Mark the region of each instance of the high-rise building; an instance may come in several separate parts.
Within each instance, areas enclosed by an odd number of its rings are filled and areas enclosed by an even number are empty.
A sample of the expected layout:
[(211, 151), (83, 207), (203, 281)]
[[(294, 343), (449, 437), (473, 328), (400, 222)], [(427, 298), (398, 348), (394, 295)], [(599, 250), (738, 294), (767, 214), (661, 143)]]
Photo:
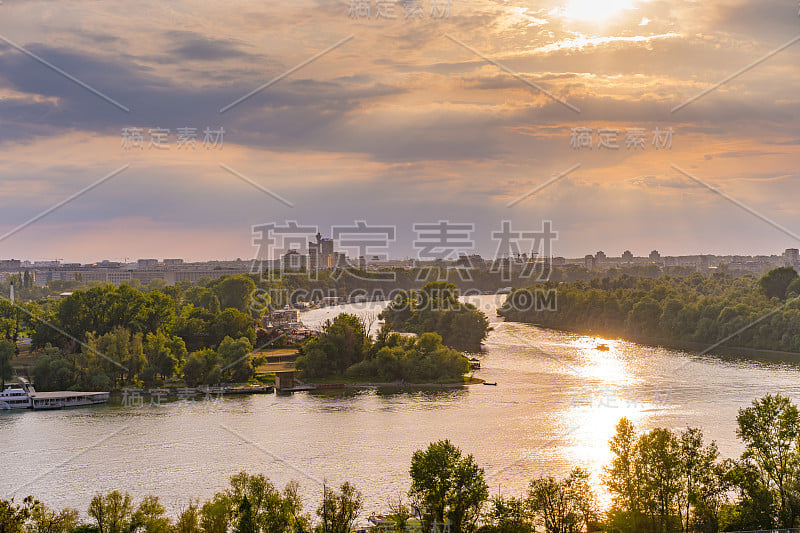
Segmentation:
[(308, 242), (308, 267), (310, 271), (325, 269), (331, 269), (337, 266), (337, 257), (334, 253), (333, 244), (333, 240), (328, 238), (322, 238), (321, 234), (317, 233), (316, 238), (316, 242)]
[(302, 255), (295, 249), (290, 250), (283, 256), (282, 261), (283, 270), (288, 271), (295, 272), (303, 270), (306, 266), (307, 261), (306, 256)]
[(21, 268), (21, 260), (11, 259), (7, 260), (0, 260), (0, 270), (16, 270)]
[(786, 249), (784, 253), (784, 257), (789, 267), (790, 266), (800, 266), (800, 250), (792, 248)]

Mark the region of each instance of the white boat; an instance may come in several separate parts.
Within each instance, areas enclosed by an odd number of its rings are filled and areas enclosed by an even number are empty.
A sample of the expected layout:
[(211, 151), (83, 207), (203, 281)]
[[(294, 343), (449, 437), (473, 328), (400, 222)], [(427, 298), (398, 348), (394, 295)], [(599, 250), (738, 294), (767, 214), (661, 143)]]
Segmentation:
[(4, 391), (0, 391), (0, 410), (25, 409), (32, 407), (31, 399), (25, 386), (25, 384), (9, 384)]
[(109, 398), (109, 392), (83, 392), (73, 391), (37, 392), (31, 384), (24, 380), (19, 384), (11, 384), (0, 393), (0, 410), (28, 409), (39, 410), (49, 410), (106, 403)]

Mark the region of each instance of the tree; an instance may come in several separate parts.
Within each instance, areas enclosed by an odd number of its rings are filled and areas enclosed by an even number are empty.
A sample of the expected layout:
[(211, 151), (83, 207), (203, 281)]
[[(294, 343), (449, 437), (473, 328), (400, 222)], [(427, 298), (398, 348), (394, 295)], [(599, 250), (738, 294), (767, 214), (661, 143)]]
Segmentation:
[(34, 364), (32, 372), (35, 385), (37, 390), (44, 391), (65, 390), (72, 386), (76, 383), (77, 378), (73, 364), (65, 358), (60, 349), (49, 344), (47, 344), (41, 351)]
[(198, 503), (194, 502), (190, 502), (188, 506), (181, 511), (176, 522), (174, 527), (175, 533), (203, 533), (200, 524), (200, 509)]
[(480, 512), (481, 507), (488, 497), (488, 488), (485, 481), (483, 469), (478, 467), (472, 455), (464, 457), (461, 451), (448, 440), (431, 443), (426, 450), (419, 450), (413, 453), (410, 470), (412, 484), (409, 493), (413, 505), (421, 515), (426, 529), (432, 528), (434, 523), (442, 525), (448, 520), (453, 531), (471, 531), (474, 527)]
[(255, 329), (256, 321), (248, 315), (241, 312), (236, 309), (229, 308), (223, 311), (214, 319), (209, 328), (212, 342), (217, 343), (221, 342), (226, 337), (237, 339), (245, 337), (249, 340), (251, 344), (255, 342)]
[(51, 510), (44, 504), (40, 502), (36, 502), (31, 510), (30, 519), (30, 524), (28, 528), (29, 533), (70, 533), (78, 524), (78, 511), (74, 509), (64, 509), (60, 511)]
[(316, 512), (322, 523), (318, 525), (316, 529), (318, 533), (350, 533), (352, 530), (359, 513), (363, 505), (363, 495), (348, 482), (344, 482), (340, 487), (338, 493), (331, 490), (326, 490), (321, 504)]
[(185, 342), (178, 337), (169, 337), (160, 331), (157, 333), (148, 333), (144, 340), (143, 346), (143, 350), (147, 363), (147, 367), (153, 375), (159, 375), (162, 379), (166, 379), (172, 376), (175, 372), (179, 364), (183, 362), (186, 352)]
[(206, 370), (206, 359), (203, 352), (194, 352), (188, 357), (183, 369), (183, 377), (188, 387), (194, 387), (203, 381)]
[(731, 467), (729, 463), (718, 463), (719, 452), (715, 442), (704, 446), (702, 430), (695, 428), (689, 428), (680, 434), (680, 458), (682, 473), (682, 484), (680, 498), (681, 508), (679, 512), (682, 532), (692, 531), (715, 532), (719, 530), (719, 513), (730, 487), (727, 481)]
[(308, 530), (309, 518), (302, 513), (302, 504), (298, 494), (298, 485), (294, 482), (288, 483), (282, 493), (263, 475), (252, 475), (242, 472), (231, 477), (229, 489), (220, 500), (227, 503), (234, 529), (238, 533), (300, 533)]
[(12, 362), (16, 352), (16, 346), (13, 342), (6, 340), (0, 340), (0, 391), (4, 390), (6, 381), (11, 380), (13, 376), (13, 369)]
[(255, 283), (251, 277), (244, 275), (230, 275), (222, 278), (215, 283), (213, 289), (219, 300), (221, 309), (225, 310), (230, 308), (235, 309), (243, 313), (249, 313), (250, 301), (251, 295), (256, 288)]
[(135, 531), (140, 531), (143, 533), (170, 533), (172, 530), (170, 521), (164, 508), (160, 503), (157, 496), (147, 495), (142, 501), (133, 515), (132, 522), (131, 533)]
[(395, 500), (389, 502), (389, 508), (390, 512), (385, 516), (386, 522), (391, 526), (389, 530), (395, 533), (405, 532), (407, 529), (409, 519), (413, 516), (409, 507), (404, 502), (400, 497)]
[(679, 441), (671, 430), (663, 428), (656, 428), (640, 436), (638, 444), (640, 462), (641, 502), (643, 511), (649, 516), (651, 523), (651, 530), (660, 533), (666, 533), (674, 529), (672, 520), (678, 509), (677, 501), (679, 492), (681, 488), (681, 469)]
[(578, 533), (590, 527), (596, 516), (596, 508), (595, 499), (588, 483), (588, 472), (576, 467), (564, 480), (557, 480), (551, 476), (538, 478), (531, 481), (528, 497), (529, 507), (539, 519), (547, 533)]
[(350, 367), (364, 360), (370, 352), (371, 341), (367, 333), (366, 326), (361, 317), (351, 314), (341, 313), (332, 320), (328, 320), (323, 324), (320, 336), (309, 340), (301, 347), (300, 356), (296, 362), (296, 368), (301, 371), (303, 375), (311, 378), (342, 374)]
[(30, 495), (23, 500), (22, 505), (14, 505), (14, 500), (0, 500), (0, 533), (25, 533), (25, 525), (31, 514), (32, 509), (36, 503)]
[(624, 520), (632, 524), (632, 528), (636, 529), (636, 522), (640, 509), (640, 482), (638, 468), (639, 461), (635, 429), (631, 421), (626, 418), (622, 418), (617, 425), (615, 433), (609, 442), (611, 452), (614, 454), (610, 465), (604, 468), (604, 482), (612, 494), (614, 507), (613, 511), (620, 513), (628, 519)]
[(787, 289), (798, 277), (798, 274), (794, 267), (788, 266), (774, 269), (770, 271), (759, 280), (759, 286), (768, 298), (773, 298), (786, 299)]
[(133, 515), (133, 506), (130, 494), (114, 491), (104, 496), (99, 494), (92, 498), (88, 511), (88, 515), (95, 520), (99, 533), (128, 533)]
[(204, 503), (200, 511), (201, 516), (200, 521), (202, 529), (204, 533), (228, 533), (230, 523), (232, 514), (230, 508), (230, 501), (225, 493), (217, 493), (213, 499)]
[(531, 518), (531, 512), (528, 499), (514, 498), (515, 497), (504, 498), (499, 496), (490, 500), (490, 508), (485, 517), (487, 524), (491, 527), (493, 532), (500, 533), (533, 533), (534, 529), (534, 525)]
[(775, 494), (778, 505), (778, 526), (788, 528), (794, 527), (796, 514), (794, 506), (789, 504), (792, 485), (798, 483), (798, 456), (797, 443), (800, 418), (797, 407), (786, 397), (779, 395), (767, 395), (759, 400), (755, 400), (751, 407), (740, 409), (737, 419), (738, 424), (737, 435), (746, 444), (741, 460), (753, 466), (759, 477), (762, 485)]
[(234, 382), (246, 382), (253, 376), (254, 372), (251, 356), (253, 348), (249, 340), (245, 337), (235, 340), (229, 337), (225, 337), (217, 351), (220, 357), (224, 371), (224, 375), (229, 377)]

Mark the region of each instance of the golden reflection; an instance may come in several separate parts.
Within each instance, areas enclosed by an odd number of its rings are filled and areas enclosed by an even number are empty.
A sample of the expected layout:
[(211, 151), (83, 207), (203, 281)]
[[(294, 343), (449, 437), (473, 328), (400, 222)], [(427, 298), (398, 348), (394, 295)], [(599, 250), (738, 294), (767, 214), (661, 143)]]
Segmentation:
[(586, 378), (600, 380), (605, 385), (621, 385), (632, 384), (637, 380), (628, 373), (626, 364), (620, 353), (621, 341), (588, 336), (579, 338), (570, 344), (579, 350), (579, 354), (582, 359), (581, 370), (581, 375)]
[(592, 336), (582, 336), (569, 343), (575, 348), (581, 360), (580, 373), (591, 382), (582, 390), (575, 392), (568, 415), (570, 419), (569, 426), (578, 428), (574, 433), (565, 453), (592, 474), (591, 481), (603, 508), (611, 504), (610, 496), (602, 483), (602, 468), (609, 464), (612, 458), (608, 443), (611, 438), (620, 419), (625, 417), (636, 423), (647, 416), (647, 411), (653, 408), (648, 399), (638, 398), (631, 392), (632, 386), (639, 380), (631, 374), (621, 351), (622, 345), (621, 341)]

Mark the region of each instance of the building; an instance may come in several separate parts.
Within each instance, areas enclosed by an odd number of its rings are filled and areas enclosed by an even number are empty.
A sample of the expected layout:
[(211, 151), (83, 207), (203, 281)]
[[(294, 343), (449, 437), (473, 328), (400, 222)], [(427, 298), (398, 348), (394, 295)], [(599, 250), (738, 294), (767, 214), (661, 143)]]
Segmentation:
[(792, 248), (785, 250), (784, 254), (783, 254), (787, 264), (787, 266), (800, 266), (800, 250)]
[(309, 271), (331, 269), (337, 266), (337, 258), (334, 253), (333, 244), (333, 240), (328, 238), (322, 238), (321, 234), (317, 233), (316, 238), (316, 242), (308, 242), (308, 267)]
[(285, 271), (297, 272), (305, 269), (307, 262), (307, 257), (292, 249), (282, 256), (282, 269)]
[(282, 328), (291, 326), (299, 323), (299, 312), (295, 309), (286, 308), (282, 309), (276, 310), (265, 315), (262, 320), (262, 324), (266, 327), (275, 328)]
[(591, 270), (595, 268), (596, 261), (595, 256), (591, 255), (592, 254), (587, 254), (584, 258), (584, 264), (585, 268)]
[(595, 264), (596, 266), (600, 266), (606, 263), (607, 259), (607, 258), (606, 254), (602, 251), (598, 251), (595, 255)]
[(21, 269), (21, 261), (14, 259), (9, 259), (7, 260), (0, 260), (0, 271), (15, 271)]
[(138, 268), (141, 269), (157, 267), (159, 263), (158, 259), (138, 259), (137, 264)]
[(631, 251), (627, 250), (625, 250), (622, 255), (621, 258), (623, 262), (629, 262), (627, 263), (633, 262), (634, 258), (634, 256)]
[(172, 267), (179, 266), (184, 264), (184, 260), (182, 259), (164, 259), (163, 263), (165, 267)]

